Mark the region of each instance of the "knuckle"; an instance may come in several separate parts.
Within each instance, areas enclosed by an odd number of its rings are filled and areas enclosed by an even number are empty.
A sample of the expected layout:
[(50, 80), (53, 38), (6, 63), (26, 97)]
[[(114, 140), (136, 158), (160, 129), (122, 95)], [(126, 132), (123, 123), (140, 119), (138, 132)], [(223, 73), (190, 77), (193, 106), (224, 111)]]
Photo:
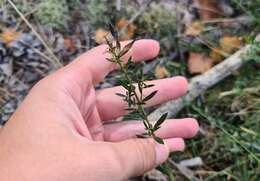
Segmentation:
[(141, 139), (143, 140), (137, 139), (133, 139), (132, 144), (133, 144), (133, 148), (135, 148), (135, 153), (138, 165), (137, 168), (138, 168), (138, 172), (141, 174), (153, 168), (155, 164), (155, 152), (153, 143), (147, 139)]
[[(121, 173), (120, 174), (116, 174), (126, 177), (131, 176), (138, 176), (153, 168), (155, 165), (155, 151), (154, 147), (153, 142), (148, 140), (149, 139), (134, 139), (126, 141), (122, 144), (118, 144), (114, 145), (111, 150), (110, 155), (114, 155), (110, 158), (113, 158), (113, 166), (117, 169), (115, 169), (117, 173)], [(124, 148), (121, 146), (126, 146), (127, 145), (128, 146)]]
[[(110, 170), (109, 173), (110, 171), (109, 175), (118, 177), (120, 176), (125, 177), (126, 174), (121, 174), (124, 173), (125, 173), (125, 169), (127, 168), (127, 163), (124, 162), (124, 159), (122, 154), (120, 154), (120, 150), (119, 150), (115, 147), (112, 145), (106, 149), (107, 155), (110, 155), (104, 159), (111, 165), (109, 166), (111, 166), (109, 170)], [(127, 178), (121, 178), (118, 180), (123, 180)]]

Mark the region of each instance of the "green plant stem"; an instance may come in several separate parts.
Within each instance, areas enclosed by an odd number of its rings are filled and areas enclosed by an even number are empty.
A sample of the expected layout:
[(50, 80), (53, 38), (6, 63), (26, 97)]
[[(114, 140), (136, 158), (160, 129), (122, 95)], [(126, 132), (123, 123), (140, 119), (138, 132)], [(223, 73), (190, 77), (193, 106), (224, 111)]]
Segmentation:
[[(148, 126), (149, 130), (148, 131), (149, 136), (154, 136), (154, 133), (150, 130), (152, 129), (152, 125), (148, 119), (148, 116), (143, 107), (142, 105), (141, 107), (141, 102), (135, 90), (133, 90), (134, 95), (136, 100), (137, 100), (138, 109), (137, 110), (139, 113), (143, 115), (143, 119)], [(129, 76), (125, 69), (124, 70), (124, 65), (122, 64), (122, 60), (116, 56), (116, 62), (119, 66), (125, 77), (128, 82), (129, 85), (132, 85), (133, 84), (132, 80)]]
[[(124, 87), (126, 91), (126, 94), (117, 93), (115, 94), (123, 98), (123, 100), (128, 103), (128, 108), (125, 110), (135, 111), (142, 120), (145, 127), (146, 132), (140, 135), (136, 135), (139, 137), (143, 137), (144, 138), (148, 136), (152, 137), (157, 143), (164, 144), (164, 140), (155, 135), (155, 131), (159, 129), (162, 123), (166, 120), (168, 113), (163, 114), (153, 125), (148, 119), (148, 115), (145, 110), (143, 105), (154, 96), (157, 92), (157, 90), (152, 92), (143, 98), (143, 89), (148, 88), (154, 86), (153, 84), (147, 85), (144, 81), (143, 72), (140, 68), (140, 76), (139, 74), (139, 70), (136, 70), (137, 66), (135, 69), (137, 72), (137, 76), (132, 76), (131, 71), (129, 71), (133, 62), (132, 61), (132, 57), (129, 58), (127, 63), (128, 64), (124, 65), (122, 58), (131, 48), (136, 40), (132, 41), (126, 45), (122, 49), (119, 41), (117, 32), (112, 25), (109, 26), (111, 34), (113, 37), (115, 42), (109, 41), (106, 37), (106, 41), (108, 46), (108, 51), (112, 57), (106, 59), (111, 62), (115, 63), (121, 71), (124, 77), (121, 83), (122, 87)], [(136, 90), (136, 86), (134, 86), (134, 80), (137, 78), (138, 89), (140, 93), (140, 97)]]

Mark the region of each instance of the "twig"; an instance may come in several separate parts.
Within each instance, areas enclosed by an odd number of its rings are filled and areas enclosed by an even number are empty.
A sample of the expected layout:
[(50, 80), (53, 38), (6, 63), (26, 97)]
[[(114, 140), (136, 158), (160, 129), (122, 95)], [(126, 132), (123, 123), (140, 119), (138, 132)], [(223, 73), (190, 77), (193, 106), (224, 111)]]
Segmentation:
[(252, 87), (243, 89), (244, 90), (238, 89), (233, 89), (229, 91), (227, 91), (220, 93), (218, 98), (220, 99), (224, 97), (234, 95), (240, 92), (243, 92), (251, 94), (258, 93), (260, 90), (260, 86), (256, 87)]
[[(25, 14), (24, 15), (25, 18), (30, 15), (37, 11), (39, 8), (39, 6), (38, 6), (34, 8), (30, 11)], [(15, 30), (19, 29), (18, 28), (21, 24), (23, 20), (22, 18), (21, 20), (19, 19), (16, 26), (15, 25)]]
[(121, 0), (116, 0), (116, 10), (119, 11), (121, 10)]
[(180, 165), (186, 167), (203, 166), (201, 165), (203, 165), (203, 161), (202, 161), (201, 157), (193, 157), (195, 158), (186, 159), (179, 162)]
[(213, 124), (216, 128), (220, 129), (225, 135), (227, 135), (230, 140), (231, 141), (239, 146), (251, 156), (251, 158), (255, 159), (259, 164), (260, 162), (260, 157), (256, 154), (254, 153), (248, 148), (239, 140), (232, 134), (227, 131), (226, 126), (227, 125), (223, 126), (224, 123), (222, 122), (218, 119), (212, 117), (206, 114), (197, 108), (195, 107), (193, 107), (193, 111), (194, 110), (209, 122)]
[(251, 11), (249, 11), (239, 2), (237, 1), (239, 0), (231, 0), (234, 2), (239, 6), (242, 11), (243, 11), (255, 21), (258, 22), (258, 19), (253, 15)]
[(210, 12), (223, 16), (226, 15), (221, 12), (217, 10), (210, 8), (209, 8), (205, 6), (196, 5), (192, 7), (195, 8), (199, 10)]
[(142, 6), (141, 7), (139, 11), (133, 15), (131, 19), (127, 21), (127, 22), (124, 27), (120, 30), (119, 35), (121, 35), (124, 31), (125, 33), (126, 28), (131, 24), (142, 14), (143, 14), (146, 9), (150, 4), (152, 1), (153, 0), (149, 0), (147, 3)]
[[(169, 113), (169, 117), (173, 117), (174, 116), (188, 104), (197, 97), (203, 93), (209, 88), (213, 86), (228, 76), (232, 74), (232, 72), (236, 70), (242, 66), (243, 62), (241, 55), (246, 53), (251, 47), (253, 45), (247, 45), (222, 62), (203, 74), (195, 77), (190, 80), (189, 86), (187, 95), (182, 98), (173, 101), (169, 101), (169, 102), (161, 106), (149, 115), (149, 119), (153, 120), (157, 120), (161, 113), (167, 112)], [(255, 39), (258, 39), (259, 35), (258, 37)]]
[[(175, 7), (176, 15), (176, 22), (177, 32), (176, 32), (177, 34), (175, 35), (176, 41), (176, 51), (180, 58), (180, 61), (183, 66), (185, 62), (184, 61), (184, 53), (182, 49), (180, 47), (180, 40), (179, 36), (181, 35), (182, 31), (182, 27), (183, 25), (181, 19), (181, 14), (179, 8), (180, 10), (179, 2), (178, 2)], [(185, 72), (183, 71), (182, 72), (185, 76)]]
[(200, 179), (194, 176), (194, 172), (190, 169), (175, 162), (171, 159), (169, 159), (168, 162), (172, 164), (174, 166), (187, 178), (192, 181), (201, 181)]
[(207, 20), (201, 21), (202, 24), (206, 24), (217, 23), (244, 23), (244, 22), (248, 23), (252, 20), (247, 16), (239, 16), (241, 17), (231, 18), (218, 18)]

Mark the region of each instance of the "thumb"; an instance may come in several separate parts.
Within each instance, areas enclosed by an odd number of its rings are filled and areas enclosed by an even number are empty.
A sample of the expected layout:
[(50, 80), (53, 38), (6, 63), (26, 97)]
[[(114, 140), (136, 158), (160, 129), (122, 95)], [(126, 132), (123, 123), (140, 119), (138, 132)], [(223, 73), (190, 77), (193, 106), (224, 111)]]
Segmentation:
[(132, 140), (128, 140), (114, 144), (114, 148), (117, 150), (117, 154), (122, 167), (124, 171), (124, 173), (119, 173), (124, 175), (127, 178), (131, 177), (138, 176), (164, 162), (168, 157), (170, 149), (167, 145), (167, 143), (165, 144), (160, 144), (156, 142), (152, 139), (130, 139)]

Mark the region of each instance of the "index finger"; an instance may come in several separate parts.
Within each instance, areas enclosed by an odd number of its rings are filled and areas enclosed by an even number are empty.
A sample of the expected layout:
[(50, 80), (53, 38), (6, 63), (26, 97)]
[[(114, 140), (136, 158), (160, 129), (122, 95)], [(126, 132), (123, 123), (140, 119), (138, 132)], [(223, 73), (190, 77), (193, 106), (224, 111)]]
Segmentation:
[[(80, 56), (73, 62), (68, 66), (73, 70), (77, 70), (83, 68), (84, 68), (87, 76), (90, 71), (93, 81), (94, 84), (98, 83), (103, 80), (108, 73), (113, 70), (117, 68), (116, 67), (115, 63), (110, 62), (105, 58), (109, 58), (109, 54), (106, 51), (108, 47), (107, 45), (101, 45), (99, 46), (94, 48)], [(160, 49), (159, 44), (157, 41), (149, 39), (143, 39), (135, 42), (134, 44), (127, 54), (123, 57), (123, 61), (127, 61), (127, 60), (131, 55), (132, 57), (134, 62), (139, 62), (139, 61), (152, 59), (158, 55)], [(125, 42), (121, 42), (122, 47), (124, 47), (130, 41), (123, 41)], [(83, 75), (78, 76), (82, 78), (86, 77)], [(82, 73), (84, 73), (84, 69), (83, 71), (77, 71)]]

